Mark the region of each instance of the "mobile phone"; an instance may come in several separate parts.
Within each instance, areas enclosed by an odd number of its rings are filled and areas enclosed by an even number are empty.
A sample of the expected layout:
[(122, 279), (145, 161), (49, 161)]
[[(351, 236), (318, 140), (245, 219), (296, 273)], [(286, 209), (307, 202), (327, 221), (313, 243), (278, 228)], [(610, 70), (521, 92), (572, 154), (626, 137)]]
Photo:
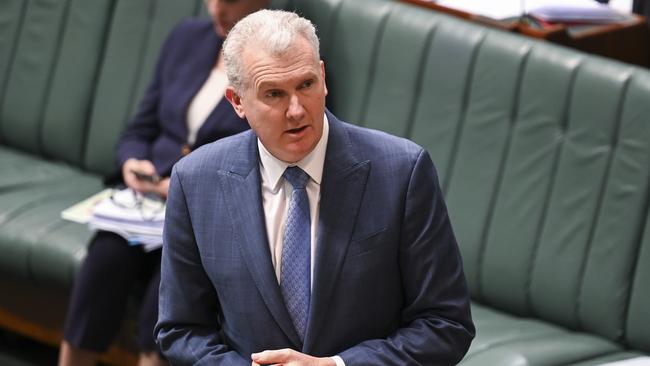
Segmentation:
[(136, 177), (139, 180), (152, 183), (154, 184), (159, 183), (161, 179), (159, 175), (155, 174), (152, 175), (143, 173), (139, 171), (135, 170), (131, 169), (133, 170), (130, 170)]

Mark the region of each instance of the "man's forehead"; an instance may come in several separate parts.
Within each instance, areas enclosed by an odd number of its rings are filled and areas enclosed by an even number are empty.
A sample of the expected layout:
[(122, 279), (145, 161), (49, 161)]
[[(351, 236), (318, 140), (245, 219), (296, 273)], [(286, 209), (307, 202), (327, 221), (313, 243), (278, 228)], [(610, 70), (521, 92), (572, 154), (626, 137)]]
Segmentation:
[(318, 70), (313, 63), (301, 64), (295, 64), (284, 67), (271, 67), (263, 70), (259, 70), (259, 72), (252, 74), (252, 79), (257, 85), (276, 84), (280, 84), (284, 82), (290, 82), (296, 79), (301, 79), (310, 78), (318, 76)]
[(317, 76), (320, 66), (319, 62), (308, 47), (305, 52), (295, 49), (290, 50), (286, 53), (280, 56), (275, 56), (262, 51), (258, 52), (246, 52), (243, 59), (247, 76), (256, 85), (270, 83), (278, 83), (285, 81), (289, 78), (297, 78)]

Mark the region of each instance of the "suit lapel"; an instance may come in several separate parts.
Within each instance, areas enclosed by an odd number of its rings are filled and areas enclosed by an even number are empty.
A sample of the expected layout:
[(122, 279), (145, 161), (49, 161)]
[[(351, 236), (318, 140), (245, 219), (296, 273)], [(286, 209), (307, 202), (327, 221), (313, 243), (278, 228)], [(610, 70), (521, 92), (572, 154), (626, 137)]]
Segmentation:
[(233, 216), (234, 223), (241, 223), (240, 230), (236, 230), (239, 240), (239, 247), (245, 263), (266, 305), (280, 327), (296, 348), (300, 348), (301, 342), (294, 328), (283, 300), (270, 257), (261, 196), (261, 188), (256, 137), (253, 133), (249, 133), (250, 138), (242, 146), (242, 150), (233, 155), (233, 163), (230, 170), (219, 172), (225, 183), (224, 192), (228, 192), (225, 197), (229, 209)]
[(321, 185), (320, 211), (318, 229), (318, 242), (314, 272), (308, 329), (306, 335), (303, 352), (310, 353), (318, 339), (318, 335), (326, 320), (325, 315), (349, 245), (355, 222), (363, 197), (370, 168), (370, 161), (359, 161), (354, 157), (351, 142), (344, 125), (339, 122), (332, 114), (327, 113), (330, 126), (330, 132), (324, 167), (323, 179)]

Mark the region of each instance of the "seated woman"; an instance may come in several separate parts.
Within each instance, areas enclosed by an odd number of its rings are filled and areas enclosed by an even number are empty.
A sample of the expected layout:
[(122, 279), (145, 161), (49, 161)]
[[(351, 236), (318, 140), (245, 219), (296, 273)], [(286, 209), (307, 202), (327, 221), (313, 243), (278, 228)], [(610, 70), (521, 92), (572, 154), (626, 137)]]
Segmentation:
[[(162, 48), (153, 78), (135, 116), (120, 139), (117, 150), (117, 158), (124, 183), (134, 190), (166, 197), (172, 165), (183, 156), (198, 146), (248, 129), (247, 122), (239, 118), (223, 95), (228, 82), (223, 66), (220, 48), (227, 33), (239, 19), (268, 5), (268, 0), (205, 0), (211, 20), (193, 19), (182, 22), (171, 32)], [(144, 278), (146, 286), (139, 311), (138, 330), (139, 365), (166, 364), (159, 355), (153, 336), (153, 330), (158, 316), (158, 293), (160, 277), (160, 249), (147, 253), (139, 246), (131, 246), (125, 239), (111, 232), (99, 231), (91, 241), (86, 259), (75, 282), (68, 310), (59, 357), (59, 365), (95, 365), (100, 353), (106, 351), (119, 331), (124, 316), (128, 298), (134, 284)], [(159, 179), (147, 179), (147, 177), (163, 177)]]

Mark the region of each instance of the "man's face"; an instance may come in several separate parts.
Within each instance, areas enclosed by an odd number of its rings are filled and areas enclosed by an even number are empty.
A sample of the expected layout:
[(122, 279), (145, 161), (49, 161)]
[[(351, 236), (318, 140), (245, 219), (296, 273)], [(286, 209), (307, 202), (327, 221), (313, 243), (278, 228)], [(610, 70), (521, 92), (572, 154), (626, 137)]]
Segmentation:
[(247, 15), (263, 8), (267, 6), (269, 0), (205, 0), (206, 6), (210, 15), (212, 18), (215, 30), (221, 37), (225, 37), (235, 24), (241, 19)]
[(246, 118), (262, 143), (270, 153), (280, 160), (291, 163), (301, 160), (314, 149), (322, 135), (325, 104), (325, 98), (327, 91), (324, 79), (324, 64), (316, 59), (310, 44), (303, 37), (299, 37), (286, 54), (279, 58), (273, 57), (255, 47), (249, 47), (242, 53), (242, 62), (244, 70), (244, 87), (241, 95), (237, 94), (231, 86), (227, 89), (226, 96), (231, 102), (240, 117)]

